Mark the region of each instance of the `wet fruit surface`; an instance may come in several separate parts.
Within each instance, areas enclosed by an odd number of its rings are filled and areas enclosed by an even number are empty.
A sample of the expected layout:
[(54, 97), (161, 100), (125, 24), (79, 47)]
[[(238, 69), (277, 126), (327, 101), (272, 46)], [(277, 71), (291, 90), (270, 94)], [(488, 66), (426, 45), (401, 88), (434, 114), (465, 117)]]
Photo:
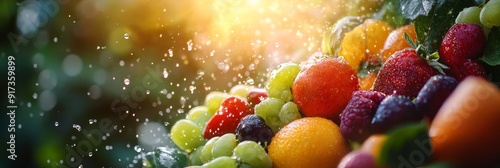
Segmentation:
[(311, 117), (316, 116), (331, 119), (335, 121), (339, 121), (339, 116), (351, 98), (352, 92), (358, 90), (359, 88), (358, 80), (355, 72), (349, 65), (337, 59), (324, 59), (314, 62), (307, 65), (301, 70), (296, 78), (292, 89), (294, 100), (304, 115)]
[(273, 166), (278, 168), (285, 167), (332, 167), (332, 165), (338, 165), (343, 156), (351, 150), (346, 140), (343, 138), (337, 125), (331, 121), (327, 119), (316, 117), (307, 117), (296, 120), (286, 126), (277, 133), (273, 139), (268, 149), (268, 153), (273, 161)]

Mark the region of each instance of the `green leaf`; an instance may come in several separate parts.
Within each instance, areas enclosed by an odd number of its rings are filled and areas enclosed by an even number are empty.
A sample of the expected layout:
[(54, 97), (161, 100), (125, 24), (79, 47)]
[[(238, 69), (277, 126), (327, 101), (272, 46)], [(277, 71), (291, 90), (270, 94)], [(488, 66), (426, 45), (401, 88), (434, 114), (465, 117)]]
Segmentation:
[(400, 10), (402, 15), (407, 18), (412, 20), (422, 15), (428, 15), (432, 8), (432, 5), (436, 3), (436, 0), (423, 0), (419, 1), (411, 0), (400, 0), (399, 10)]
[(157, 147), (154, 151), (155, 164), (157, 168), (183, 168), (187, 166), (188, 166), (188, 158), (186, 154), (174, 148), (162, 147)]
[(421, 166), (426, 163), (432, 153), (432, 150), (427, 130), (428, 130), (427, 125), (423, 122), (405, 125), (398, 127), (390, 132), (387, 139), (382, 146), (379, 158), (376, 162), (380, 165), (391, 167), (417, 167)]
[(378, 12), (374, 14), (374, 19), (380, 20), (385, 22), (391, 26), (391, 27), (396, 28), (401, 27), (410, 23), (410, 19), (405, 18), (399, 10), (400, 5), (399, 0), (387, 0), (382, 7)]
[(418, 44), (417, 46), (416, 40), (415, 42), (405, 31), (404, 36), (404, 37), (406, 41), (410, 46), (412, 48), (417, 48)]
[[(423, 1), (424, 6), (432, 6), (431, 10), (426, 14), (417, 16), (414, 20), (415, 28), (418, 40), (424, 47), (428, 53), (432, 53), (438, 50), (439, 47), (444, 36), (448, 30), (455, 22), (457, 16), (464, 8), (472, 6), (475, 2), (472, 0), (438, 0), (436, 1)], [(425, 2), (432, 2), (432, 4), (425, 4)], [(429, 9), (427, 7), (425, 10)]]
[(490, 32), (488, 38), (484, 51), (484, 55), (482, 59), (483, 61), (489, 65), (493, 66), (500, 65), (500, 27), (493, 27)]
[(486, 0), (475, 0), (476, 4), (479, 6), (483, 5), (484, 3), (485, 5)]

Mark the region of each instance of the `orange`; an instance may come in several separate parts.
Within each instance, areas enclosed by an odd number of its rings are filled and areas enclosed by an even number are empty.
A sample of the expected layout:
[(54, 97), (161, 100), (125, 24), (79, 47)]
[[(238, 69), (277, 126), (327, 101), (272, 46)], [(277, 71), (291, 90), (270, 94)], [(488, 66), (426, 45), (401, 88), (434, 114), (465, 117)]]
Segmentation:
[(295, 167), (300, 168), (308, 167), (323, 168), (337, 167), (340, 161), (346, 154), (350, 152), (350, 147), (348, 143), (342, 135), (338, 126), (330, 120), (319, 117), (306, 117), (294, 121), (290, 123), (277, 132), (273, 138), (268, 148), (268, 154), (273, 162), (273, 167), (278, 168), (291, 168)]
[(385, 62), (390, 56), (396, 52), (410, 47), (410, 46), (405, 39), (404, 34), (405, 33), (406, 33), (414, 40), (416, 40), (416, 34), (414, 26), (414, 25), (409, 24), (411, 25), (406, 25), (395, 30), (390, 33), (387, 38), (383, 46), (383, 50), (382, 48), (381, 53), (382, 62)]
[(483, 78), (470, 76), (462, 81), (443, 104), (438, 112), (429, 129), (429, 135), (434, 152), (432, 158), (436, 161), (448, 162), (467, 167), (493, 167), (494, 162), (498, 163), (500, 148), (500, 90), (494, 85)]
[(351, 31), (346, 33), (341, 44), (341, 49), (338, 53), (338, 57), (343, 57), (353, 69), (358, 70), (360, 66), (360, 64), (368, 60), (377, 60), (378, 55), (384, 44), (388, 35), (392, 32), (392, 28), (386, 23), (382, 21), (370, 19), (366, 19), (362, 24), (357, 26)]
[(378, 73), (376, 72), (369, 72), (369, 74), (363, 77), (359, 77), (358, 80), (359, 80), (360, 90), (370, 90), (373, 85), (374, 82), (376, 78)]
[(360, 149), (362, 151), (369, 153), (373, 156), (374, 156), (374, 159), (377, 160), (380, 153), (382, 147), (387, 138), (387, 136), (383, 134), (375, 134), (373, 135), (372, 135), (364, 141)]

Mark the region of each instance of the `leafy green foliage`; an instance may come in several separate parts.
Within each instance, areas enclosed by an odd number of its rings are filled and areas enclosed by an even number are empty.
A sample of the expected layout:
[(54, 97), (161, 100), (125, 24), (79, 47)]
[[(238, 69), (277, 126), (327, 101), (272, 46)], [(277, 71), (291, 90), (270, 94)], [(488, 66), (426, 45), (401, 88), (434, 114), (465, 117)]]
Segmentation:
[(493, 66), (500, 65), (500, 47), (498, 47), (498, 44), (500, 44), (500, 27), (496, 27), (492, 28), (490, 33), (489, 34), (488, 40), (485, 47), (484, 51), (484, 55), (482, 59), (483, 61), (489, 65)]
[(188, 166), (188, 158), (186, 154), (181, 152), (178, 150), (173, 148), (163, 147), (157, 147), (154, 151), (154, 158), (155, 162), (154, 162), (157, 168), (183, 168), (187, 166)]
[(397, 0), (387, 0), (382, 7), (376, 14), (375, 12), (374, 18), (377, 19), (381, 20), (387, 23), (392, 27), (395, 28), (403, 26), (409, 24), (410, 20), (406, 18), (402, 14), (399, 9), (400, 5), (399, 1)]
[(424, 122), (419, 122), (419, 123), (401, 126), (394, 129), (388, 134), (388, 138), (382, 147), (379, 158), (377, 161), (379, 165), (385, 165), (391, 167), (418, 167), (423, 165), (429, 158), (432, 152), (430, 141), (427, 130), (428, 128)]
[(459, 12), (465, 8), (474, 5), (474, 0), (426, 0), (420, 1), (404, 0), (400, 0), (400, 9), (403, 16), (414, 21), (414, 23), (418, 40), (423, 46), (424, 50), (428, 53), (432, 53), (437, 51), (444, 36), (449, 28), (455, 23), (455, 19)]

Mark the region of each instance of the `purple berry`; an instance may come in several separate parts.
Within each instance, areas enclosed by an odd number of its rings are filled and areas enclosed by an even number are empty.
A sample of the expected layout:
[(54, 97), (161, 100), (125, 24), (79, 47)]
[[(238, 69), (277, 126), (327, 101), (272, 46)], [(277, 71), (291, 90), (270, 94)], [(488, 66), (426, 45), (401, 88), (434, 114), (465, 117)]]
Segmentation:
[(371, 121), (380, 101), (386, 96), (382, 93), (374, 91), (355, 91), (350, 101), (344, 110), (341, 115), (341, 122), (340, 126), (341, 132), (345, 138), (355, 141), (364, 141), (372, 133), (371, 128)]
[(241, 142), (248, 140), (254, 141), (260, 144), (261, 146), (266, 147), (270, 144), (271, 140), (274, 135), (273, 131), (271, 129), (260, 116), (253, 114), (244, 117), (240, 122), (237, 127), (236, 132), (236, 137), (240, 143)]
[(423, 117), (423, 114), (417, 111), (415, 104), (409, 99), (403, 96), (395, 95), (388, 96), (382, 101), (377, 109), (375, 114), (371, 122), (373, 131), (376, 133), (384, 133), (390, 130), (396, 126), (404, 123), (420, 121)]
[(418, 110), (422, 113), (431, 121), (433, 120), (436, 114), (441, 106), (450, 94), (451, 94), (458, 84), (458, 81), (454, 78), (449, 76), (441, 75), (438, 75), (431, 77), (420, 91), (416, 99), (415, 104)]
[(338, 168), (376, 168), (377, 166), (374, 158), (371, 154), (364, 152), (357, 150), (359, 151), (353, 151), (349, 153), (345, 156), (343, 157), (338, 166)]

